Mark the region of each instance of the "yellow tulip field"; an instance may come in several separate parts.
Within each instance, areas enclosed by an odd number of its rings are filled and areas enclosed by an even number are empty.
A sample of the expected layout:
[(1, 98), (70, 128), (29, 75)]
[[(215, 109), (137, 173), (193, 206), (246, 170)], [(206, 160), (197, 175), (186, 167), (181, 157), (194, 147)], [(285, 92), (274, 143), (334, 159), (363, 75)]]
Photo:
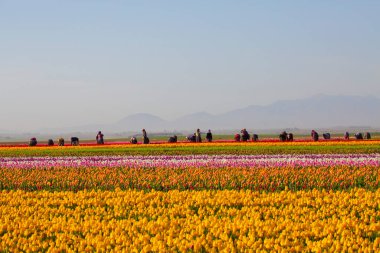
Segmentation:
[(100, 154), (96, 156), (8, 156), (0, 158), (0, 252), (380, 252), (380, 154), (356, 152), (340, 154), (267, 154), (251, 154), (243, 155), (229, 152), (225, 154), (203, 155), (118, 155)]

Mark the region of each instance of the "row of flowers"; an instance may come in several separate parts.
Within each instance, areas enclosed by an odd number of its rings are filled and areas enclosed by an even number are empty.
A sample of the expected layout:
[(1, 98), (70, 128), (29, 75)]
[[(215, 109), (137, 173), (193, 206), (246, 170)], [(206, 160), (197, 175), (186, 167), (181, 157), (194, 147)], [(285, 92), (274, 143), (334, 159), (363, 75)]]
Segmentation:
[(26, 169), (37, 168), (66, 167), (76, 168), (77, 167), (107, 167), (111, 168), (115, 167), (144, 168), (184, 168), (191, 167), (195, 168), (208, 167), (216, 168), (231, 167), (247, 167), (251, 168), (272, 167), (312, 167), (345, 165), (348, 166), (380, 166), (380, 154), (311, 154), (309, 155), (250, 155), (246, 156), (224, 155), (213, 155), (209, 156), (205, 155), (163, 156), (95, 156), (73, 157), (16, 157), (0, 158), (0, 168), (22, 168)]
[(21, 156), (25, 157), (38, 156), (73, 156), (126, 155), (183, 155), (206, 154), (210, 155), (215, 154), (247, 155), (260, 154), (300, 154), (333, 153), (331, 154), (340, 153), (380, 153), (380, 140), (369, 140), (367, 141), (337, 142), (336, 141), (326, 142), (306, 142), (264, 143), (194, 143), (162, 144), (140, 145), (108, 145), (90, 146), (40, 147), (6, 147), (0, 146), (0, 157), (8, 157)]
[(316, 166), (248, 167), (177, 167), (69, 167), (51, 167), (22, 169), (24, 168), (0, 168), (0, 189), (33, 191), (45, 189), (51, 191), (64, 191), (68, 190), (77, 191), (87, 189), (113, 190), (117, 188), (128, 189), (168, 191), (174, 189), (183, 190), (238, 189), (248, 189), (262, 191), (280, 191), (288, 188), (292, 190), (315, 189), (339, 190), (357, 187), (373, 190), (380, 188), (380, 165), (373, 166), (369, 165), (363, 166), (336, 165), (314, 167)]
[(361, 189), (353, 189), (349, 191), (283, 191), (275, 193), (263, 193), (248, 191), (173, 191), (165, 192), (117, 191), (46, 192), (0, 191), (0, 250), (7, 252), (65, 252), (123, 252), (220, 252), (240, 252), (252, 249), (263, 251), (314, 252), (330, 251), (339, 252), (361, 251), (366, 252), (380, 252), (380, 190), (372, 192)]

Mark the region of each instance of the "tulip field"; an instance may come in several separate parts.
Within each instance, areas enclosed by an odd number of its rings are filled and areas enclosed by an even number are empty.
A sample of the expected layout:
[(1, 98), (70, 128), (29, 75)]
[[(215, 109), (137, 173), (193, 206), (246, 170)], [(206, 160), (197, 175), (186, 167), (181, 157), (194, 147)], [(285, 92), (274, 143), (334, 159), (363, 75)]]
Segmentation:
[(38, 147), (0, 146), (0, 252), (268, 252), (380, 252), (380, 140), (365, 140), (359, 141), (295, 142), (191, 143), (135, 145), (125, 144), (90, 146)]

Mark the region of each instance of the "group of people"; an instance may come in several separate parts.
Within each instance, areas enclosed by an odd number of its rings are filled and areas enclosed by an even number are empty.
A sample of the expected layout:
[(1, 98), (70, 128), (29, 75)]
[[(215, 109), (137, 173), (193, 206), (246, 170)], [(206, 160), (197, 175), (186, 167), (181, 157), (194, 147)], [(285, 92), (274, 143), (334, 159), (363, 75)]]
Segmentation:
[[(371, 139), (371, 134), (368, 132), (366, 132), (365, 136), (363, 133), (359, 132), (355, 134), (354, 135), (355, 139), (358, 140), (363, 140), (364, 138), (369, 139)], [(318, 133), (314, 130), (312, 130), (311, 135), (311, 136), (314, 141), (318, 141), (319, 137)], [(329, 133), (323, 133), (322, 135), (325, 140), (327, 140), (331, 139), (331, 134)], [(345, 132), (344, 137), (345, 140), (349, 140), (350, 139), (350, 135), (349, 132)]]
[[(197, 129), (195, 133), (193, 134), (188, 135), (186, 138), (189, 142), (195, 142), (199, 143), (202, 142), (202, 138), (200, 129)], [(212, 142), (213, 137), (211, 131), (212, 130), (208, 130), (208, 132), (206, 134), (206, 138), (207, 142)]]
[[(149, 137), (148, 139), (147, 133), (145, 129), (142, 129), (142, 138), (143, 136), (142, 143), (145, 144), (149, 144), (150, 142)], [(134, 135), (132, 138), (131, 136), (130, 143), (133, 144), (137, 144), (138, 142), (137, 138)]]
[[(242, 141), (244, 142), (250, 140), (250, 135), (245, 128), (240, 131), (240, 134), (235, 134), (234, 139), (234, 140), (238, 142)], [(283, 132), (279, 134), (279, 139), (281, 142), (292, 141), (294, 140), (294, 136), (293, 133), (288, 133), (284, 130)], [(364, 134), (359, 132), (354, 135), (357, 140), (367, 139), (371, 139), (371, 135), (368, 131), (364, 136)], [(311, 137), (313, 141), (318, 141), (319, 139), (319, 135), (317, 131), (313, 130), (311, 132)], [(331, 139), (331, 134), (329, 133), (323, 133), (322, 135), (325, 140), (327, 140)], [(258, 141), (258, 135), (253, 133), (252, 137), (252, 141)], [(349, 140), (350, 136), (348, 132), (345, 132), (344, 137), (345, 140)]]
[[(190, 142), (195, 142), (199, 143), (202, 142), (202, 135), (200, 129), (197, 129), (196, 132), (187, 136), (186, 135), (186, 140)], [(148, 139), (147, 133), (145, 129), (142, 129), (142, 143), (145, 144), (149, 144), (150, 142), (149, 137)], [(168, 138), (168, 143), (177, 143), (178, 139), (177, 135), (173, 135)], [(207, 142), (212, 142), (213, 137), (210, 129), (206, 134), (206, 138)], [(131, 137), (130, 142), (132, 144), (137, 144), (138, 142), (137, 138), (138, 137), (135, 136)]]
[(287, 141), (293, 141), (293, 133), (288, 133), (285, 131), (283, 131), (279, 136), (280, 141), (284, 142)]
[[(96, 136), (96, 143), (100, 145), (103, 144), (104, 144), (104, 136), (100, 130)], [(70, 142), (72, 146), (78, 146), (79, 144), (79, 138), (77, 137), (71, 137), (71, 142)], [(37, 144), (37, 139), (34, 137), (30, 139), (29, 146), (36, 146)], [(60, 137), (57, 142), (58, 144), (58, 146), (63, 146), (65, 145), (65, 141), (64, 138)], [(49, 139), (47, 143), (48, 146), (54, 146), (54, 142), (53, 139)]]
[[(238, 142), (242, 141), (243, 142), (249, 141), (251, 137), (247, 130), (244, 128), (238, 133), (234, 135), (234, 140)], [(202, 143), (202, 135), (200, 129), (197, 129), (195, 133), (188, 135), (186, 138), (189, 142)], [(288, 141), (293, 141), (294, 137), (292, 133), (288, 133), (284, 130), (279, 136), (279, 140), (283, 142)], [(357, 140), (367, 139), (371, 139), (371, 135), (368, 131), (364, 134), (359, 132), (354, 135)], [(104, 144), (104, 134), (99, 130), (96, 136), (96, 142), (99, 146)], [(150, 142), (146, 130), (142, 128), (142, 144), (149, 144)], [(319, 135), (317, 131), (313, 130), (311, 132), (311, 137), (313, 141), (319, 141)], [(74, 146), (79, 145), (79, 137), (71, 137), (71, 145)], [(168, 143), (177, 143), (178, 139), (177, 135), (169, 136)], [(206, 134), (206, 138), (207, 142), (212, 142), (213, 136), (210, 129)], [(30, 139), (29, 146), (37, 146), (37, 139), (34, 137)], [(65, 142), (64, 138), (58, 138), (58, 146), (64, 146)], [(323, 133), (322, 135), (325, 140), (331, 139), (331, 133)], [(130, 138), (130, 143), (135, 144), (139, 143), (136, 136)], [(258, 141), (259, 139), (258, 134), (252, 134), (252, 141)], [(350, 136), (349, 132), (345, 132), (344, 137), (345, 140), (349, 140)], [(48, 141), (48, 146), (53, 146), (54, 142), (51, 138)]]
[[(71, 137), (71, 145), (74, 146), (78, 146), (79, 144), (79, 138), (77, 137)], [(38, 142), (37, 143), (37, 138), (33, 137), (34, 138), (31, 138), (29, 142), (29, 146), (36, 146)], [(65, 145), (65, 141), (63, 137), (59, 138), (57, 142), (58, 144), (58, 146), (63, 146)], [(50, 146), (54, 146), (54, 142), (53, 139), (49, 139), (47, 142), (47, 145)]]
[[(371, 139), (371, 133), (367, 132), (366, 132), (365, 136), (363, 133), (359, 132), (354, 135), (355, 137), (355, 139), (359, 140), (363, 140), (364, 138), (369, 139)], [(344, 137), (347, 141), (350, 137), (349, 133), (347, 131), (344, 136)]]
[[(250, 140), (251, 136), (245, 128), (240, 131), (240, 134), (238, 133), (234, 135), (234, 140), (237, 142), (241, 142), (239, 141), (245, 142)], [(256, 134), (252, 134), (252, 141), (255, 142), (259, 140), (259, 136)]]

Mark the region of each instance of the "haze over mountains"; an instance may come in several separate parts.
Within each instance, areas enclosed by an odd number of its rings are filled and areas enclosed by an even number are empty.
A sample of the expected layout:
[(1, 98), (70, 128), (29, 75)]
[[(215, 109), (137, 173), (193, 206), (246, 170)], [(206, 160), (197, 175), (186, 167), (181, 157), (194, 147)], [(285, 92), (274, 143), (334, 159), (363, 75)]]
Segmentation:
[(192, 131), (197, 128), (204, 130), (210, 129), (217, 130), (229, 130), (245, 128), (250, 129), (271, 129), (294, 128), (306, 129), (315, 128), (358, 127), (358, 126), (380, 128), (380, 99), (372, 96), (363, 97), (357, 96), (338, 96), (318, 95), (306, 99), (290, 100), (282, 100), (266, 106), (260, 106), (254, 105), (220, 114), (216, 115), (210, 114), (206, 112), (201, 112), (187, 115), (172, 121), (165, 120), (157, 116), (146, 113), (140, 113), (128, 116), (113, 124), (99, 124), (71, 127), (56, 129), (41, 129), (40, 132), (51, 133), (84, 132), (95, 132), (99, 130), (106, 132), (130, 132), (139, 131), (145, 127), (149, 132)]

